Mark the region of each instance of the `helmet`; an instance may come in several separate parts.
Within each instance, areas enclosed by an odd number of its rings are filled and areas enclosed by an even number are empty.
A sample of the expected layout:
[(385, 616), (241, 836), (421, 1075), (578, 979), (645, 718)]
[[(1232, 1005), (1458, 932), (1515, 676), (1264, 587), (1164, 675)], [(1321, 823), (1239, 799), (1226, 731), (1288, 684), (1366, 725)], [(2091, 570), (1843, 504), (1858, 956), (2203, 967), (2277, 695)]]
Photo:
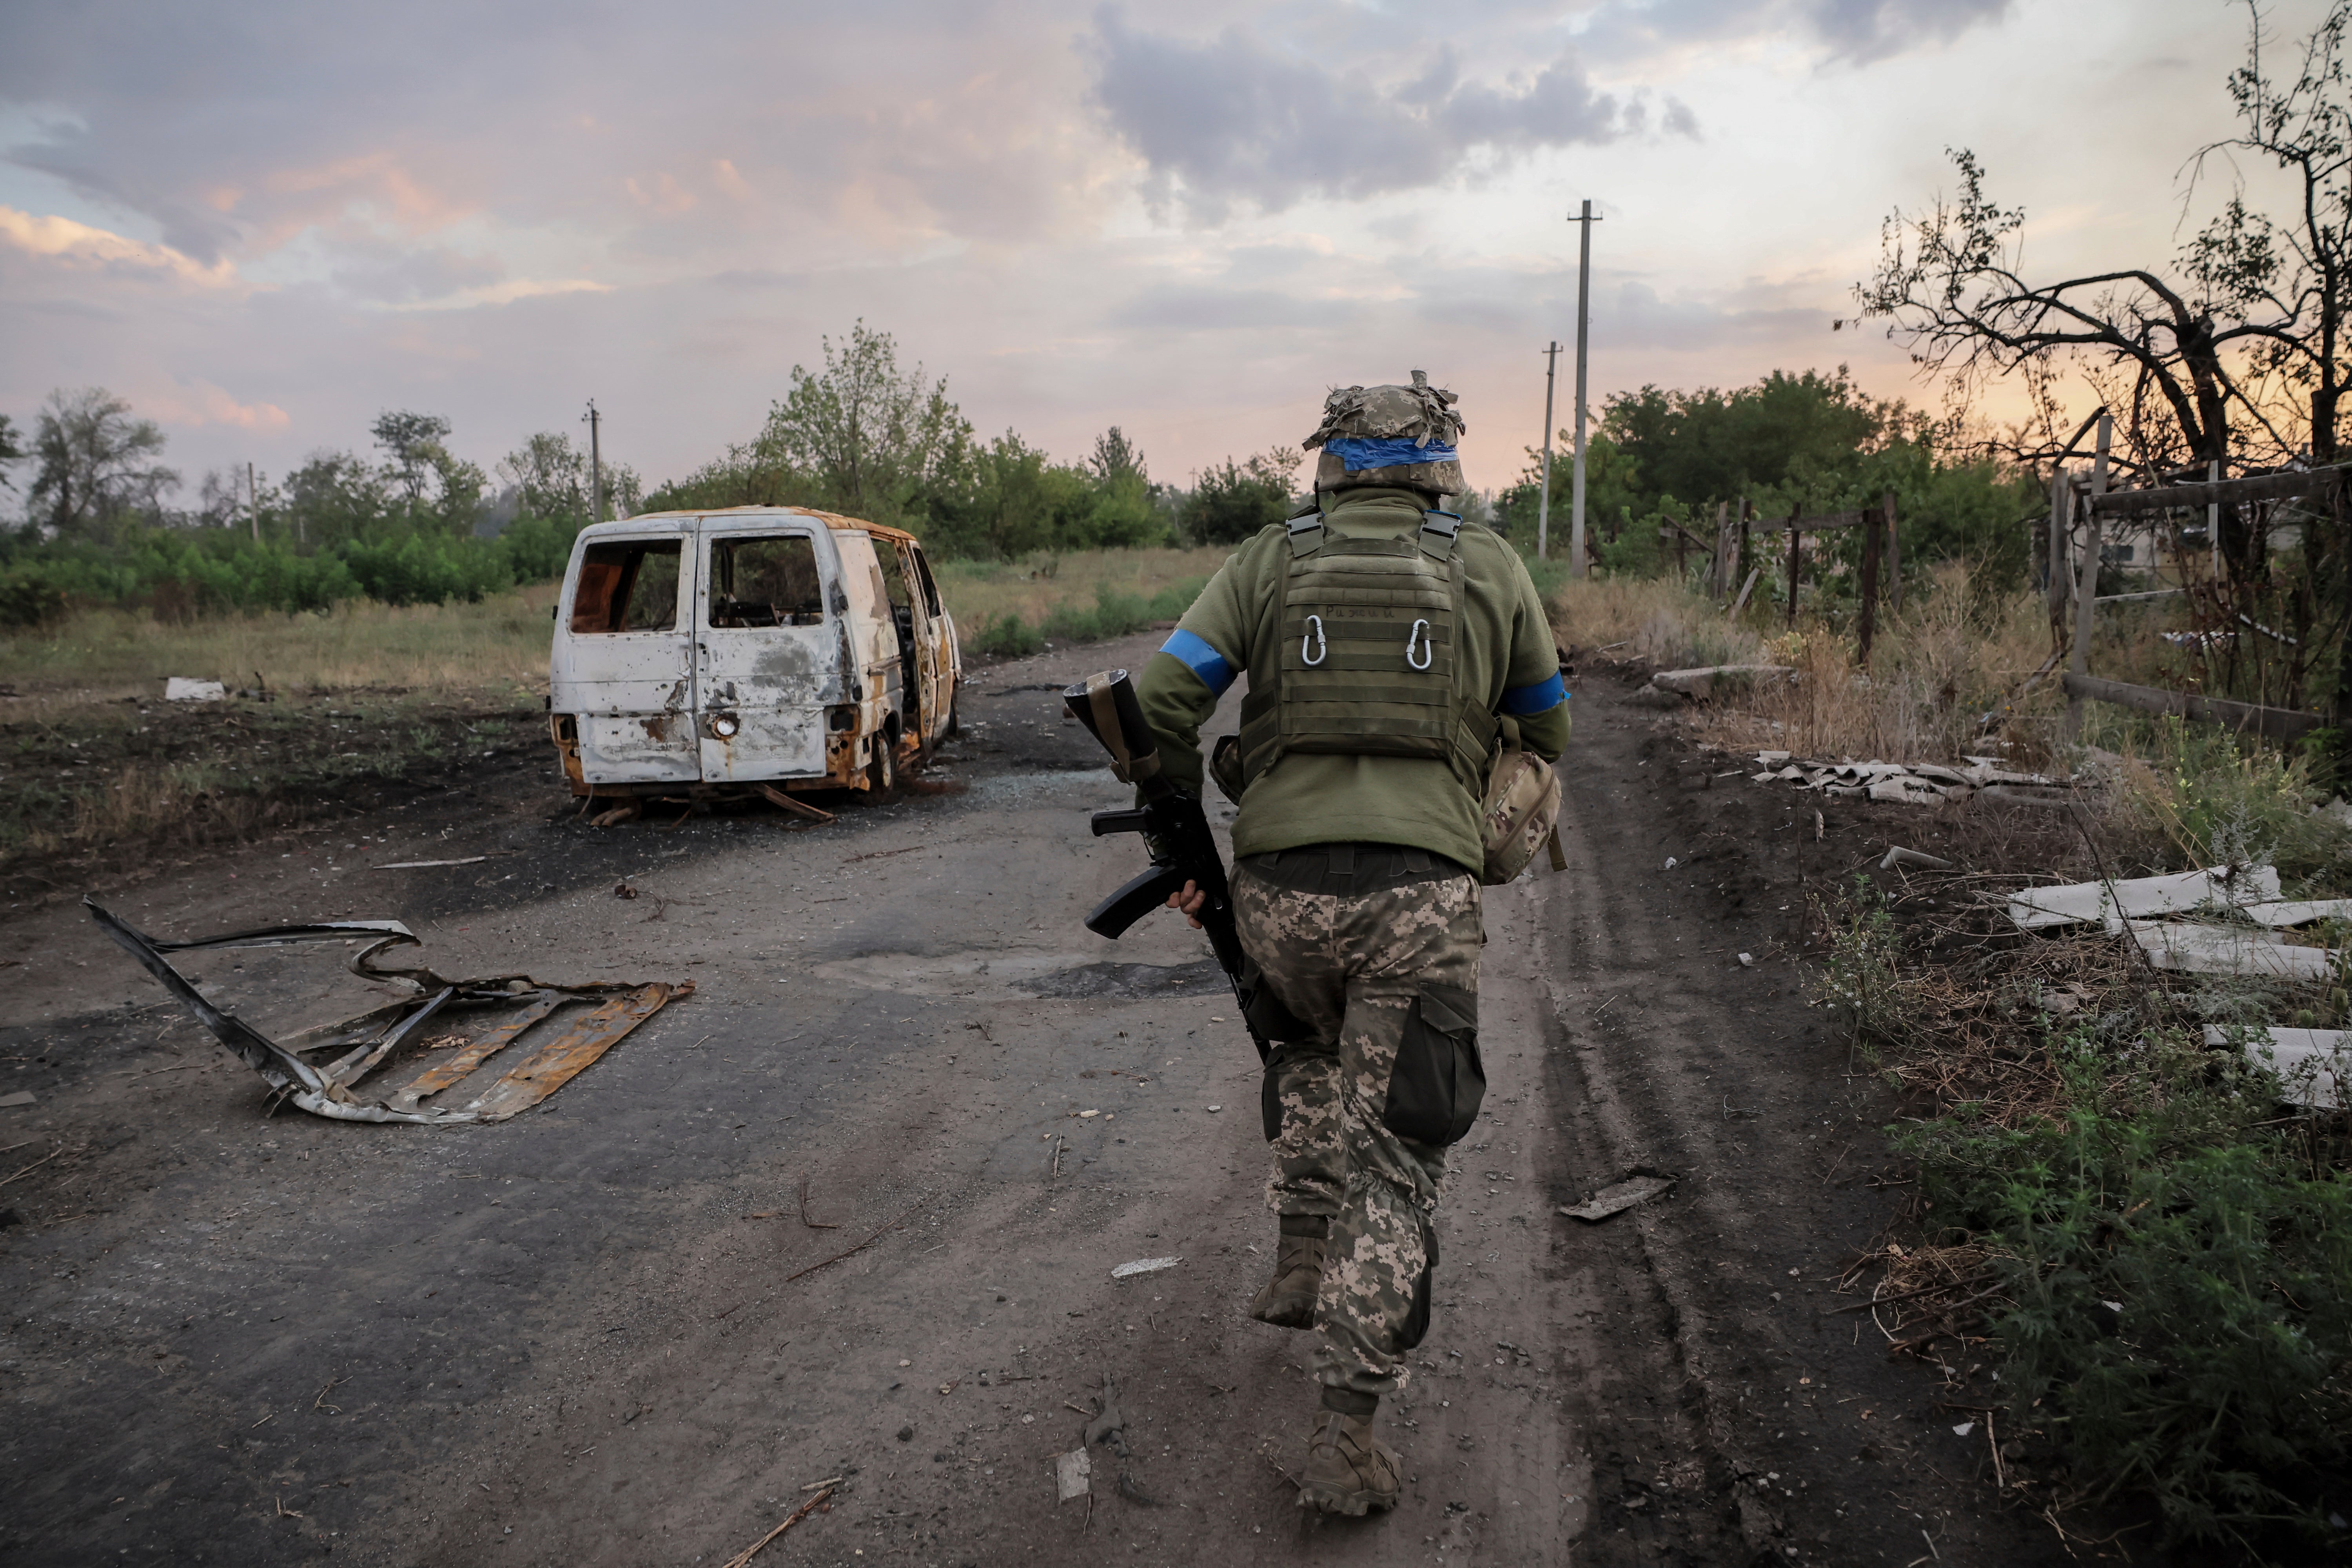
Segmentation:
[(1452, 407), (1459, 399), (1452, 392), (1430, 385), (1426, 372), (1414, 370), (1409, 385), (1388, 384), (1334, 388), (1328, 395), (1320, 426), (1302, 445), (1306, 450), (1322, 449), (1316, 475), (1316, 489), (1327, 492), (1372, 486), (1409, 488), (1433, 495), (1458, 495), (1467, 489), (1454, 444), (1467, 426)]

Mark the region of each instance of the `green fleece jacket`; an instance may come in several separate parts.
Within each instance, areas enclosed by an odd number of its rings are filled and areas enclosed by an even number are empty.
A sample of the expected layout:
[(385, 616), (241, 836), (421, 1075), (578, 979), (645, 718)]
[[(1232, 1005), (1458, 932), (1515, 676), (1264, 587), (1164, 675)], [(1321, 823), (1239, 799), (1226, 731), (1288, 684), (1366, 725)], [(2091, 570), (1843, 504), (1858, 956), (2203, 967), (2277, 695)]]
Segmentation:
[[(1233, 831), (1234, 853), (1248, 856), (1326, 842), (1370, 842), (1420, 847), (1475, 869), (1483, 861), (1478, 805), (1444, 760), (1288, 752), (1249, 784)], [(1170, 779), (1199, 793), (1204, 773), (1199, 731), (1233, 680), (1244, 673), (1261, 616), (1279, 612), (1276, 591), (1292, 558), (1286, 528), (1272, 525), (1232, 554), (1142, 672), (1138, 691)], [(1523, 746), (1552, 762), (1563, 752), (1571, 729), (1553, 637), (1534, 584), (1517, 554), (1490, 530), (1465, 522), (1455, 543), (1465, 565), (1465, 590), (1458, 658), (1465, 693), (1483, 694), (1492, 710), (1517, 719)], [(1325, 498), (1324, 523), (1334, 538), (1389, 538), (1418, 532), (1424, 512), (1412, 491), (1369, 488)]]

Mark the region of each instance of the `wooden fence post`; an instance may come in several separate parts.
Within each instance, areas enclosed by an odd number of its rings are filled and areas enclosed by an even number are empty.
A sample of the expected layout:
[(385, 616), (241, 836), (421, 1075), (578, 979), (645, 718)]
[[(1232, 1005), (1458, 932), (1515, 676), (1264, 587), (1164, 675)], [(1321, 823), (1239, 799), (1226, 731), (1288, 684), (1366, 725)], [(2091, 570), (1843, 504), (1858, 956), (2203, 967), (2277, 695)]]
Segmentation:
[(1788, 626), (1793, 630), (1796, 617), (1801, 557), (1800, 522), (1801, 511), (1801, 502), (1793, 504), (1788, 525), (1790, 533)]
[(1728, 591), (1729, 568), (1726, 558), (1728, 546), (1728, 503), (1718, 500), (1714, 548), (1710, 562), (1707, 593), (1710, 598), (1721, 596)]
[(1892, 606), (1898, 613), (1902, 607), (1903, 586), (1900, 567), (1901, 555), (1895, 492), (1889, 489), (1884, 492), (1882, 507), (1885, 528), (1885, 570), (1888, 577), (1889, 595)]
[(2064, 616), (2070, 573), (2067, 546), (2072, 499), (2072, 482), (2063, 464), (2053, 471), (2045, 572), (2046, 598), (2053, 638), (2053, 653), (2066, 645)]
[(1743, 496), (1738, 500), (1736, 525), (1737, 535), (1733, 565), (1730, 576), (1738, 576), (1749, 569), (1751, 510), (1748, 499)]
[(1864, 509), (1862, 526), (1864, 533), (1859, 586), (1860, 603), (1858, 620), (1858, 663), (1864, 671), (1868, 669), (1874, 631), (1875, 609), (1878, 592), (1883, 527), (1885, 514), (1880, 509)]
[[(2112, 416), (2103, 410), (2099, 416), (2096, 452), (2088, 499), (2084, 505), (2084, 538), (2080, 550), (2081, 564), (2075, 586), (2075, 631), (2069, 668), (2075, 676), (2087, 676), (2088, 649), (2092, 638), (2100, 566), (2102, 520), (2097, 503), (2105, 492), (2110, 448)], [(2064, 720), (2064, 732), (2069, 741), (2079, 739), (2084, 717), (2083, 698), (2070, 695)]]

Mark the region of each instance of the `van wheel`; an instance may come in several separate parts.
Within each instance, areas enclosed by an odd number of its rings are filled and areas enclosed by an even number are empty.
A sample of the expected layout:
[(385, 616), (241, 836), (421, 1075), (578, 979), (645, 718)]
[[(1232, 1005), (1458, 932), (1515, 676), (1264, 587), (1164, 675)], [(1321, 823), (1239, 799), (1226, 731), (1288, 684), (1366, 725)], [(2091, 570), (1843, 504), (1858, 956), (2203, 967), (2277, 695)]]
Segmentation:
[(887, 793), (895, 784), (895, 763), (892, 749), (887, 736), (877, 735), (874, 740), (871, 758), (866, 770), (868, 791), (878, 797)]

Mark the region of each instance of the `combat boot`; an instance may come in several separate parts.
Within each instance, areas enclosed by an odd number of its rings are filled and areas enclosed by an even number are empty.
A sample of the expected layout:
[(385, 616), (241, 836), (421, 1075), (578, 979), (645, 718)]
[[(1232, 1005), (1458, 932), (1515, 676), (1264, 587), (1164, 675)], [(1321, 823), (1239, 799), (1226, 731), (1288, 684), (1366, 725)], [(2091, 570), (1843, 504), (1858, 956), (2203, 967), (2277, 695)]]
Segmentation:
[(1311, 1330), (1326, 1251), (1328, 1220), (1327, 1216), (1283, 1215), (1274, 1276), (1255, 1298), (1249, 1309), (1250, 1317), (1275, 1326)]
[(1372, 1436), (1371, 1425), (1378, 1396), (1327, 1387), (1298, 1485), (1297, 1504), (1325, 1512), (1354, 1516), (1393, 1509), (1401, 1495), (1401, 1468), (1396, 1455)]

